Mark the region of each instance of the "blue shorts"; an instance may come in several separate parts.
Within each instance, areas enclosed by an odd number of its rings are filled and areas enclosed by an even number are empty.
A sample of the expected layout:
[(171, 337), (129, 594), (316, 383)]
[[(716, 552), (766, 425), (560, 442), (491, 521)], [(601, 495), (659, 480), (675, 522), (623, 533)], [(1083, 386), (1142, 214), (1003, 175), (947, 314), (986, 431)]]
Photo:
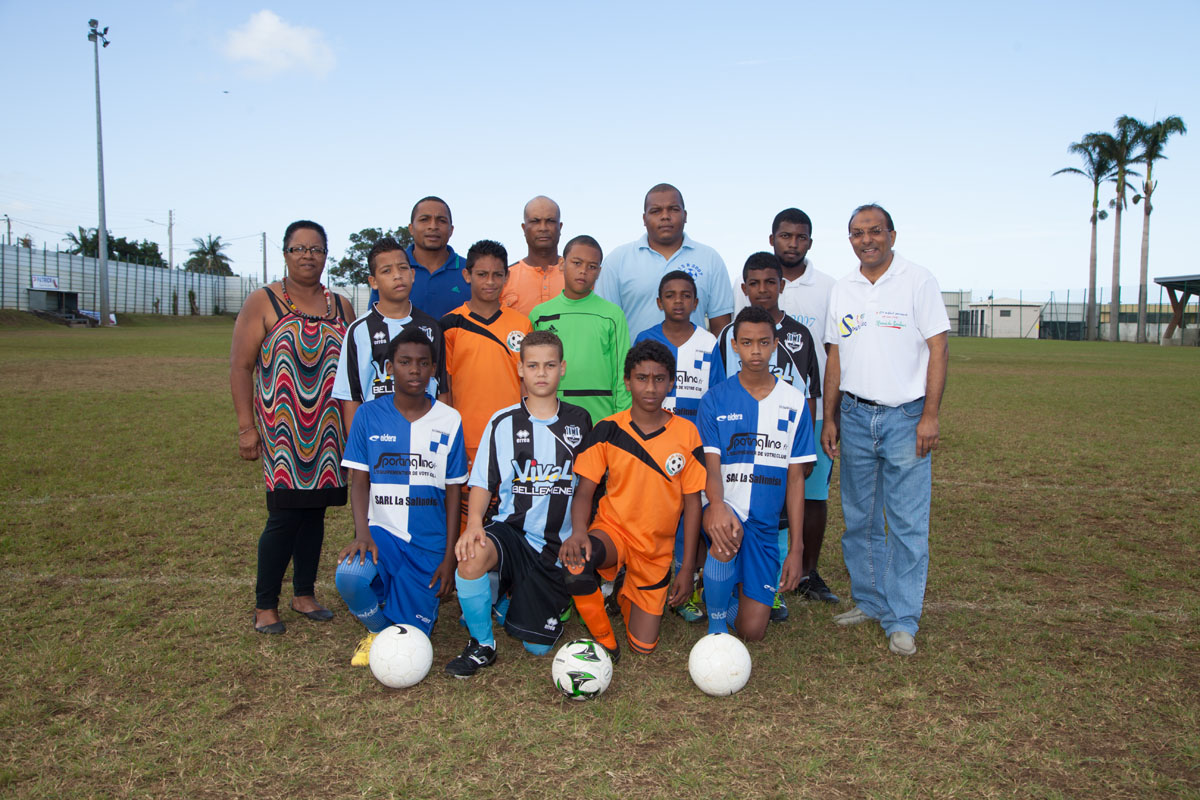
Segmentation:
[(378, 577), (370, 583), (380, 600), (382, 613), (394, 624), (412, 624), (429, 635), (438, 616), (439, 600), (436, 594), (438, 586), (428, 587), (434, 573), (444, 558), (444, 553), (434, 553), (402, 541), (390, 535), (376, 535), (375, 540), (379, 550)]
[[(745, 520), (734, 511), (743, 527), (743, 538), (737, 553), (732, 560), (734, 567), (735, 585), (740, 584), (744, 595), (767, 606), (772, 606), (777, 592), (781, 557), (779, 549), (779, 531), (778, 520), (767, 524), (755, 519)], [(702, 528), (702, 533), (711, 546), (711, 539)]]
[(828, 499), (833, 461), (825, 454), (820, 442), (823, 424), (823, 420), (817, 420), (815, 424), (814, 437), (817, 459), (812, 474), (805, 480), (805, 500), (824, 501)]

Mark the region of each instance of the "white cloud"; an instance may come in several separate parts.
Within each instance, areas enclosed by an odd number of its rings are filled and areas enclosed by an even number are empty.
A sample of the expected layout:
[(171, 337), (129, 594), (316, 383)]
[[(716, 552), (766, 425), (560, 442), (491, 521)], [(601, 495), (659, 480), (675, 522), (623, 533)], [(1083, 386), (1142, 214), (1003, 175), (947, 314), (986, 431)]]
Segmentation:
[(325, 41), (323, 33), (319, 29), (290, 25), (269, 9), (254, 13), (242, 26), (233, 29), (227, 34), (224, 51), (227, 59), (247, 65), (250, 71), (263, 77), (270, 77), (292, 70), (302, 70), (318, 76), (323, 76), (333, 69), (336, 60), (333, 51)]

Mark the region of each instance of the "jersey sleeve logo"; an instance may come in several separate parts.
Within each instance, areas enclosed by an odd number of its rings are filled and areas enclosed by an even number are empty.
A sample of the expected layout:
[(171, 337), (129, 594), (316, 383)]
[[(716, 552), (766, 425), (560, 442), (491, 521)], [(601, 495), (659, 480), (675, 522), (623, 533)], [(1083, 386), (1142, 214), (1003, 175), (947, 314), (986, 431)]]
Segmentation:
[(804, 344), (802, 335), (798, 332), (791, 332), (786, 335), (784, 342), (785, 348), (790, 352), (794, 353), (800, 351)]
[(583, 438), (581, 428), (575, 425), (567, 425), (564, 429), (563, 436), (564, 440), (571, 448), (575, 448), (581, 443)]
[(669, 476), (673, 476), (679, 473), (685, 467), (685, 458), (683, 454), (677, 452), (668, 456), (664, 463), (664, 468)]
[(524, 333), (519, 330), (513, 330), (507, 335), (506, 344), (509, 349), (514, 352), (519, 352), (521, 344), (524, 338)]

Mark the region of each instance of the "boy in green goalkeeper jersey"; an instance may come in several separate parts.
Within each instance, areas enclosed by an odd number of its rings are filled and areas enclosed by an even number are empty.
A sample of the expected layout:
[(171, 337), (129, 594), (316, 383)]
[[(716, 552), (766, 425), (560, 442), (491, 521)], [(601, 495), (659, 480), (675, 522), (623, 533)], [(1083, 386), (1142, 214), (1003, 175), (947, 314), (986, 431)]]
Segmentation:
[(533, 308), (530, 314), (533, 329), (554, 331), (563, 342), (568, 369), (560, 384), (558, 397), (587, 410), (593, 423), (630, 407), (631, 397), (624, 381), (623, 363), (630, 346), (627, 321), (621, 309), (592, 291), (600, 273), (603, 253), (595, 239), (582, 234), (569, 241), (563, 251), (564, 290), (561, 294)]

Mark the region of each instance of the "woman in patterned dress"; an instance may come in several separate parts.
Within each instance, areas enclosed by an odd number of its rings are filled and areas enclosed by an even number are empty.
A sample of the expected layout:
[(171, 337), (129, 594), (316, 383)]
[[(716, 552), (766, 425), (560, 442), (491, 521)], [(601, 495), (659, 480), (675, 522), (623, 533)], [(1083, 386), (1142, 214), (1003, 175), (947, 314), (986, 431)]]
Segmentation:
[(278, 600), (288, 561), (293, 562), (293, 610), (313, 620), (326, 621), (334, 615), (315, 600), (315, 581), (323, 538), (326, 507), (346, 504), (346, 481), (340, 464), (345, 440), (339, 404), (331, 394), (344, 332), (354, 313), (349, 301), (325, 288), (320, 281), (328, 252), (325, 230), (317, 223), (304, 220), (291, 223), (284, 235), (286, 277), (250, 294), (239, 314), (233, 334), (230, 379), (238, 426), (237, 440), (240, 456), (248, 461), (263, 457), (268, 518), (259, 542), (254, 629), (260, 633), (281, 634), (286, 629), (278, 614)]

